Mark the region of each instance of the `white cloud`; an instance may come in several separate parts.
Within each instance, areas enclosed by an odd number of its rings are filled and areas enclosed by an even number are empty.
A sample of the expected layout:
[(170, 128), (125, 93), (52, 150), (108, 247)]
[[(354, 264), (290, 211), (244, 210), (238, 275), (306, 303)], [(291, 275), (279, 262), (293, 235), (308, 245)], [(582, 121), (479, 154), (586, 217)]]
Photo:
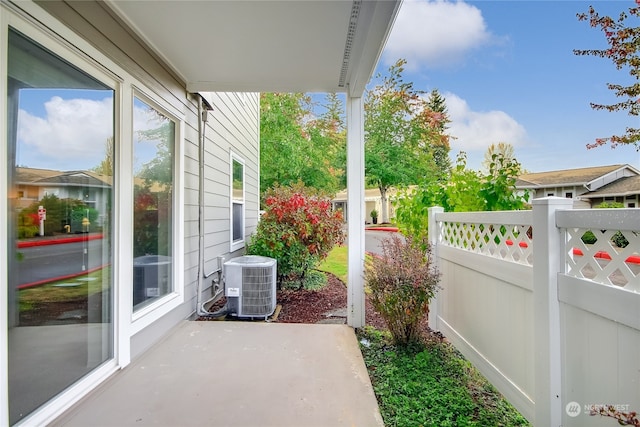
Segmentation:
[(104, 157), (105, 144), (108, 138), (113, 136), (113, 98), (106, 98), (102, 100), (76, 99), (65, 99), (55, 96), (44, 104), (45, 117), (38, 117), (22, 109), (19, 112), (18, 144), (19, 144), (17, 163), (25, 166), (65, 170), (88, 169), (97, 165)]
[(516, 147), (525, 145), (527, 141), (526, 129), (513, 118), (503, 111), (495, 111), (480, 112), (472, 111), (465, 100), (452, 93), (445, 93), (446, 104), (451, 122), (449, 126), (449, 134), (456, 138), (451, 141), (452, 152), (463, 151), (467, 152), (476, 151), (484, 151), (492, 144), (502, 142), (508, 143)]
[[(44, 103), (44, 117), (40, 117), (24, 109), (19, 109), (17, 164), (30, 167), (60, 170), (81, 170), (90, 169), (98, 165), (105, 157), (105, 146), (107, 139), (113, 136), (113, 98), (106, 98), (101, 100), (81, 99), (65, 99), (55, 96)], [(159, 126), (158, 116), (145, 107), (136, 105), (134, 109), (134, 127), (138, 130), (148, 130)], [(136, 146), (136, 161), (147, 161), (155, 155), (158, 141), (146, 141)]]
[(383, 57), (386, 63), (393, 63), (400, 58), (407, 59), (409, 68), (432, 68), (454, 64), (460, 62), (469, 51), (487, 44), (492, 40), (492, 36), (488, 30), (481, 12), (478, 8), (460, 1), (453, 2), (449, 1), (435, 0), (437, 1), (405, 1), (400, 10), (387, 44)]

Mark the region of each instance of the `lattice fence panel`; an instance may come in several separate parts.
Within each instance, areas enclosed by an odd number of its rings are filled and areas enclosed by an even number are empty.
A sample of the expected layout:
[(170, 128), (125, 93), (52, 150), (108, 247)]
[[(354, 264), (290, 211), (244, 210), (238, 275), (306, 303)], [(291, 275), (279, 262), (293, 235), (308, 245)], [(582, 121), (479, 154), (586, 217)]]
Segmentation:
[(596, 282), (611, 285), (619, 286), (629, 290), (640, 292), (640, 257), (637, 251), (640, 246), (640, 234), (636, 231), (598, 230), (592, 230), (581, 228), (571, 228), (566, 230), (567, 234), (567, 250), (565, 255), (567, 274), (574, 277), (590, 279)]
[(532, 265), (533, 261), (532, 250), (531, 227), (527, 225), (510, 225), (475, 223), (449, 222), (441, 222), (439, 241), (440, 244), (504, 260), (528, 265)]

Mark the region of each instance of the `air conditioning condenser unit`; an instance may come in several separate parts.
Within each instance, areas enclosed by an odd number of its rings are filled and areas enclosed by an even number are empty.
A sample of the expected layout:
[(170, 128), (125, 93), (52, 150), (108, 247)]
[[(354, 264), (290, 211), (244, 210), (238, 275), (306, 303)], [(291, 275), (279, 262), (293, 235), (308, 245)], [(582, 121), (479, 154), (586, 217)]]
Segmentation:
[(225, 286), (228, 314), (241, 318), (267, 318), (274, 313), (276, 306), (276, 291), (277, 261), (273, 258), (251, 255), (247, 255), (228, 260), (224, 265)]

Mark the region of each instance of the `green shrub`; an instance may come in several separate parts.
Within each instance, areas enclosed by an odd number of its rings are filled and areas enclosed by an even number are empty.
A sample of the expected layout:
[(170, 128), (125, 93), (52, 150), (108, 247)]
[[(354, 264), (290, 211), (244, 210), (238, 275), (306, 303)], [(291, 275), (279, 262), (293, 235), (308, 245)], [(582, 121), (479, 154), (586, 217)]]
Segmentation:
[(30, 238), (35, 236), (39, 234), (39, 220), (37, 214), (33, 213), (26, 213), (25, 211), (21, 211), (18, 215), (18, 220), (17, 237), (20, 239)]
[(619, 231), (618, 231), (613, 235), (612, 240), (612, 242), (617, 246), (620, 248), (625, 248), (629, 243), (625, 236)]
[[(67, 199), (60, 199), (55, 195), (46, 195), (40, 200), (34, 202), (20, 211), (18, 218), (19, 223), (18, 226), (23, 228), (19, 230), (19, 238), (32, 237), (39, 234), (39, 220), (37, 215), (39, 207), (42, 206), (46, 209), (46, 220), (44, 224), (44, 229), (45, 235), (49, 236), (61, 232), (65, 232), (65, 225), (71, 225), (71, 232), (97, 231), (96, 223), (100, 215), (97, 210), (86, 205), (82, 200), (66, 198)], [(87, 216), (91, 224), (88, 230), (82, 224), (82, 219)]]
[[(412, 238), (402, 239), (396, 235), (381, 241), (382, 255), (372, 257), (366, 262), (365, 271), (365, 280), (371, 292), (371, 300), (374, 307), (380, 314), (385, 321), (396, 344), (407, 345), (420, 340), (420, 322), (427, 315), (429, 301), (436, 294), (440, 276), (431, 262), (429, 245), (424, 242), (415, 242)], [(421, 249), (426, 246), (427, 250)]]
[(323, 288), (327, 283), (327, 275), (319, 270), (315, 270), (311, 269), (306, 272), (303, 277), (285, 282), (282, 287), (289, 289), (293, 289), (318, 290)]
[(605, 201), (596, 206), (599, 208), (624, 208), (624, 204), (619, 202), (611, 201)]
[[(278, 186), (267, 191), (265, 198), (265, 211), (260, 220), (256, 232), (251, 238), (247, 247), (247, 254), (265, 256), (277, 259), (278, 287), (282, 288), (283, 284), (288, 283), (299, 288), (305, 287), (306, 277), (328, 254), (335, 244), (342, 243), (344, 237), (342, 211), (332, 211), (329, 196), (300, 184), (284, 187)], [(311, 277), (310, 282), (318, 281)]]
[(597, 240), (596, 236), (594, 234), (591, 230), (589, 230), (585, 232), (581, 238), (582, 242), (586, 244), (594, 244)]
[(426, 180), (415, 187), (401, 191), (393, 201), (396, 211), (396, 222), (402, 233), (420, 239), (428, 235), (428, 207), (441, 206), (447, 212), (489, 211), (529, 209), (528, 201), (529, 195), (526, 190), (523, 195), (517, 190), (515, 185), (517, 177), (521, 172), (520, 164), (514, 159), (506, 158), (500, 154), (493, 154), (489, 172), (486, 174), (466, 168), (466, 154), (462, 152), (458, 156), (457, 163), (446, 180)]

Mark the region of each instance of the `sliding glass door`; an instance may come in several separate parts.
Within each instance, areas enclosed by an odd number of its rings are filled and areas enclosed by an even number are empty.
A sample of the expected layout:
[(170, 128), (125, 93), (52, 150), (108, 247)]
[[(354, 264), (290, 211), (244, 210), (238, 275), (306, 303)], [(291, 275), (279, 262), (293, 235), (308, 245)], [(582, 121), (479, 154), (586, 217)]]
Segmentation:
[(8, 380), (10, 423), (16, 423), (91, 371), (113, 357), (114, 348), (113, 313), (112, 245), (114, 153), (114, 90), (19, 32), (10, 29), (8, 52), (7, 146), (8, 154), (8, 252), (9, 256), (8, 293), (8, 352), (9, 376)]

